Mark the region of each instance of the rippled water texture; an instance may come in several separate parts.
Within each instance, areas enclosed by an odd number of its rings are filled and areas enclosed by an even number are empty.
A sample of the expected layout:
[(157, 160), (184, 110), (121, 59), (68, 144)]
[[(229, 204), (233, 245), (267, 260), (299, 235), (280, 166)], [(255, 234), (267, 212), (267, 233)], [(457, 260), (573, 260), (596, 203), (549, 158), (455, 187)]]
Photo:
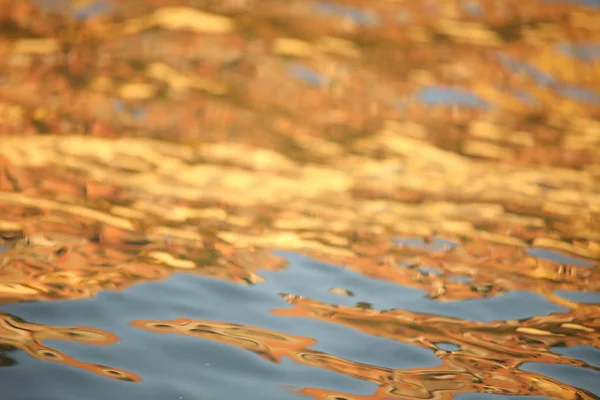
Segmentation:
[(0, 368), (1, 400), (380, 399), (490, 400), (515, 399), (600, 399), (600, 3), (595, 0), (412, 0), (218, 0), (179, 1), (175, 0), (0, 0)]

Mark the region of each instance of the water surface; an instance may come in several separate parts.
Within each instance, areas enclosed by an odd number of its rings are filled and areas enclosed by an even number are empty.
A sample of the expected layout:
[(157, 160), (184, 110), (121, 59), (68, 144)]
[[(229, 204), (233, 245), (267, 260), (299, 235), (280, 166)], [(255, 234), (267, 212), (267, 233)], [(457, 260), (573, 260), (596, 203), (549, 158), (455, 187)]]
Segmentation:
[(599, 399), (600, 259), (600, 77), (597, 66), (600, 14), (594, 1), (317, 1), (297, 0), (150, 1), (0, 0), (0, 313), (0, 383), (3, 398), (13, 400), (146, 399), (414, 399)]

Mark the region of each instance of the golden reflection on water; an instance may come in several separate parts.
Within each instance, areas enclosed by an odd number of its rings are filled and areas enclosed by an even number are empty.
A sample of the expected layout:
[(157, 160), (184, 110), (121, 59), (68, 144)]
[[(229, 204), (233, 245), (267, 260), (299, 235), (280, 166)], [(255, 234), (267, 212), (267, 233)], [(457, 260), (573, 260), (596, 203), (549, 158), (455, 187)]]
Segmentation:
[[(474, 324), (468, 321), (407, 312), (362, 311), (355, 308), (331, 306), (300, 298), (292, 298), (297, 309), (275, 312), (279, 315), (321, 318), (328, 322), (340, 323), (363, 332), (433, 349), (443, 363), (440, 367), (400, 370), (380, 367), (356, 362), (307, 348), (317, 343), (314, 339), (275, 332), (253, 327), (234, 324), (186, 319), (167, 321), (140, 320), (132, 322), (133, 326), (153, 332), (177, 334), (212, 340), (251, 351), (268, 361), (279, 363), (284, 356), (300, 364), (326, 369), (378, 384), (379, 388), (372, 396), (364, 397), (306, 387), (298, 392), (320, 399), (340, 397), (350, 399), (369, 398), (428, 399), (446, 399), (457, 393), (476, 392), (511, 395), (517, 394), (569, 399), (592, 398), (589, 393), (534, 373), (520, 371), (515, 368), (527, 361), (562, 363), (600, 370), (581, 361), (551, 353), (547, 348), (558, 344), (565, 345), (573, 339), (575, 343), (588, 342), (592, 345), (598, 346), (597, 334), (580, 334), (576, 327), (564, 327), (572, 317), (557, 316), (532, 322), (527, 326), (511, 323)], [(438, 349), (434, 343), (449, 341), (460, 346), (460, 350), (450, 352)], [(551, 327), (553, 332), (528, 326)], [(575, 332), (577, 338), (567, 338)]]
[[(313, 388), (297, 389), (316, 398), (448, 398), (463, 392), (538, 395), (554, 398), (594, 398), (590, 393), (542, 375), (517, 369), (525, 361), (598, 368), (550, 351), (550, 347), (598, 346), (598, 306), (560, 297), (555, 291), (600, 292), (600, 73), (598, 53), (600, 14), (597, 9), (569, 2), (476, 1), (406, 2), (347, 0), (336, 3), (305, 1), (199, 1), (188, 7), (174, 1), (101, 2), (107, 11), (88, 16), (85, 2), (65, 2), (51, 13), (40, 2), (0, 0), (0, 74), (0, 299), (0, 303), (89, 298), (104, 290), (124, 290), (137, 283), (162, 280), (179, 271), (249, 284), (264, 282), (260, 270), (285, 270), (286, 261), (270, 253), (274, 249), (293, 250), (395, 284), (426, 290), (429, 298), (440, 302), (491, 297), (517, 290), (534, 292), (569, 311), (525, 320), (483, 323), (408, 312), (339, 307), (288, 294), (292, 308), (272, 311), (282, 317), (304, 316), (431, 349), (444, 363), (430, 370), (394, 370), (358, 363), (309, 349), (315, 340), (281, 334), (254, 327), (186, 320), (132, 322), (137, 327), (158, 332), (175, 332), (223, 342), (255, 352), (276, 363), (283, 355), (303, 364), (333, 370), (380, 385), (376, 394), (362, 397)], [(65, 363), (118, 379), (141, 379), (125, 371), (83, 363), (39, 343), (44, 338), (60, 338), (107, 346), (117, 338), (93, 328), (56, 328), (22, 322), (1, 314), (0, 343), (42, 359)], [(446, 352), (435, 347), (439, 341), (460, 345), (459, 351)], [(552, 250), (554, 261), (535, 256), (531, 249)], [(331, 292), (347, 295), (343, 286)]]
[[(93, 328), (83, 327), (66, 328), (35, 324), (26, 322), (17, 317), (0, 313), (0, 344), (3, 353), (9, 350), (19, 349), (40, 360), (55, 362), (83, 369), (109, 378), (133, 382), (137, 382), (141, 379), (134, 374), (120, 369), (107, 366), (87, 363), (77, 360), (60, 351), (42, 344), (43, 340), (59, 340), (77, 342), (86, 344), (107, 346), (114, 343), (119, 339), (114, 334)], [(8, 355), (3, 354), (2, 361), (10, 366), (13, 362)]]

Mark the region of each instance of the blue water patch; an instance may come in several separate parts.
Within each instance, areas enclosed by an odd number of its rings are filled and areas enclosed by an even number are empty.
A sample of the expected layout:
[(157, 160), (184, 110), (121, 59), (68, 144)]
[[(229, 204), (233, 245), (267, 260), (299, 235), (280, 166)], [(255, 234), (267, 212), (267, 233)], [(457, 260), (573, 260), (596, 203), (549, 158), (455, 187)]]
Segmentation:
[(314, 86), (323, 87), (328, 83), (328, 79), (324, 77), (320, 74), (314, 70), (301, 64), (297, 63), (293, 63), (288, 65), (287, 72), (294, 77), (310, 85)]
[(498, 57), (500, 64), (512, 72), (525, 74), (532, 78), (536, 83), (542, 86), (549, 86), (555, 84), (556, 80), (551, 76), (541, 71), (532, 65), (526, 62), (518, 61), (511, 57), (505, 54), (499, 54)]
[(577, 44), (573, 43), (562, 43), (557, 45), (558, 50), (563, 53), (567, 55), (575, 58), (582, 61), (590, 63), (600, 58), (600, 44), (594, 43), (581, 43)]
[(595, 348), (590, 346), (582, 345), (576, 345), (578, 346), (568, 347), (569, 348), (558, 347), (550, 348), (550, 350), (556, 353), (569, 357), (583, 361), (593, 366), (600, 368), (600, 349)]
[(376, 13), (362, 10), (357, 8), (347, 6), (324, 1), (320, 1), (316, 3), (315, 12), (323, 15), (340, 17), (348, 19), (358, 24), (367, 26), (372, 25), (378, 25), (380, 22), (380, 18)]
[(520, 396), (506, 395), (483, 393), (462, 393), (455, 396), (454, 397), (455, 400), (551, 400), (545, 397), (537, 396)]
[(593, 267), (595, 264), (592, 262), (584, 259), (578, 258), (553, 250), (542, 248), (530, 248), (526, 250), (528, 255), (539, 258), (546, 259), (559, 263), (579, 266), (588, 267)]
[(549, 377), (581, 389), (587, 390), (596, 395), (600, 394), (600, 373), (592, 370), (568, 365), (539, 363), (525, 363), (519, 368), (524, 371), (533, 372), (545, 375)]
[(524, 90), (517, 89), (512, 91), (512, 92), (518, 99), (524, 103), (529, 105), (533, 105), (538, 103), (538, 101), (535, 96), (534, 96), (530, 93), (529, 93)]
[[(283, 251), (278, 251), (274, 253), (285, 258), (290, 263), (285, 271), (265, 271), (260, 274), (266, 278), (266, 282), (256, 286), (257, 290), (272, 293), (280, 292), (294, 294), (308, 297), (312, 299), (331, 304), (336, 304), (353, 307), (357, 301), (363, 301), (383, 307), (400, 307), (403, 302), (423, 298), (428, 294), (424, 290), (401, 286), (384, 280), (370, 278), (356, 272), (334, 265), (320, 262), (295, 252)], [(330, 287), (342, 287), (355, 293), (354, 298), (342, 297), (329, 292)], [(388, 302), (381, 303), (383, 299), (398, 299), (394, 306)]]
[(473, 278), (468, 276), (457, 276), (453, 275), (455, 276), (449, 276), (448, 279), (455, 282), (464, 283), (468, 283), (472, 282)]
[[(86, 326), (111, 332), (119, 337), (119, 342), (108, 346), (91, 346), (80, 343), (46, 340), (45, 344), (84, 362), (101, 364), (122, 369), (139, 375), (143, 381), (134, 384), (115, 381), (69, 366), (37, 360), (20, 351), (9, 354), (18, 361), (15, 367), (3, 368), (3, 378), (15, 382), (30, 382), (23, 385), (16, 383), (3, 388), (2, 395), (13, 400), (33, 399), (37, 393), (48, 393), (44, 399), (52, 400), (155, 399), (193, 399), (200, 393), (207, 398), (239, 398), (239, 393), (252, 393), (256, 398), (278, 400), (302, 399), (298, 395), (284, 391), (283, 387), (318, 387), (368, 396), (376, 390), (377, 385), (342, 374), (304, 365), (285, 359), (280, 365), (266, 360), (253, 352), (207, 339), (146, 331), (132, 326), (130, 322), (138, 319), (169, 320), (182, 317), (207, 321), (220, 321), (247, 325), (250, 332), (253, 327), (317, 339), (317, 344), (309, 348), (357, 361), (376, 362), (399, 368), (440, 366), (441, 362), (430, 350), (373, 336), (322, 321), (279, 317), (269, 310), (289, 306), (277, 293), (257, 290), (257, 286), (245, 286), (225, 281), (184, 274), (177, 274), (164, 281), (141, 284), (122, 292), (103, 292), (91, 299), (37, 303), (23, 303), (3, 306), (2, 310), (34, 323), (64, 326)], [(228, 383), (231, 376), (236, 376), (236, 385)]]
[(132, 116), (137, 120), (141, 120), (145, 119), (147, 115), (147, 111), (145, 109), (141, 108), (137, 108), (133, 110), (132, 111)]
[(2, 252), (6, 251), (6, 248), (2, 246), (0, 246), (0, 252)]
[(33, 3), (42, 8), (48, 10), (56, 11), (59, 10), (64, 7), (67, 6), (70, 0), (33, 0)]
[(428, 313), (470, 320), (480, 322), (490, 322), (498, 320), (515, 320), (533, 317), (539, 315), (547, 315), (559, 312), (568, 312), (566, 308), (560, 307), (548, 301), (544, 298), (534, 293), (522, 291), (513, 291), (499, 296), (473, 300), (465, 300), (449, 302), (439, 302), (427, 299), (417, 299), (407, 302), (400, 307), (414, 312)]
[(600, 7), (600, 0), (544, 0), (544, 2), (549, 3), (566, 3), (577, 4), (592, 7)]
[(81, 20), (86, 19), (102, 14), (109, 12), (112, 8), (111, 4), (110, 4), (105, 1), (97, 1), (88, 5), (75, 8), (74, 10), (74, 14), (76, 18)]
[(582, 303), (595, 304), (600, 304), (600, 293), (594, 292), (586, 292), (570, 291), (558, 290), (554, 292), (559, 296), (573, 301)]
[(434, 242), (446, 246), (450, 248), (455, 248), (459, 246), (459, 243), (446, 239), (437, 237), (433, 239)]
[(462, 7), (461, 7), (466, 14), (470, 16), (473, 16), (478, 17), (482, 16), (484, 11), (484, 7), (480, 3), (473, 1), (463, 1), (462, 3)]
[(452, 343), (442, 342), (438, 342), (440, 343), (435, 343), (435, 344), (439, 349), (450, 352), (460, 350), (460, 346), (457, 345)]
[[(272, 400), (301, 400), (306, 398), (288, 391), (284, 387), (311, 387), (350, 392), (367, 397), (378, 388), (375, 384), (325, 369), (311, 367), (283, 358), (280, 364), (272, 363), (260, 358), (255, 354), (238, 348), (211, 341), (176, 335), (165, 335), (143, 332), (138, 343), (128, 340), (127, 349), (113, 349), (91, 346), (86, 358), (95, 360), (102, 358), (102, 351), (109, 354), (119, 351), (123, 357), (133, 357), (135, 364), (144, 365), (138, 369), (143, 373), (141, 382), (131, 383), (101, 378), (82, 370), (64, 365), (36, 360), (23, 352), (11, 353), (11, 357), (18, 361), (14, 367), (2, 369), (2, 380), (11, 384), (2, 386), (3, 398), (14, 400), (26, 400), (39, 399), (39, 394), (44, 393), (43, 400), (98, 400), (113, 399), (118, 400), (141, 399), (197, 399), (200, 392), (202, 399), (232, 399), (241, 398), (240, 393), (251, 393), (253, 398)], [(73, 349), (63, 345), (59, 350), (71, 353)], [(231, 376), (235, 377), (235, 384), (231, 384)]]
[(112, 109), (118, 113), (125, 113), (125, 112), (129, 113), (134, 119), (139, 121), (145, 119), (147, 115), (147, 111), (143, 108), (139, 107), (138, 108), (130, 109), (125, 102), (121, 99), (116, 99), (112, 101)]
[(548, 74), (540, 70), (529, 63), (518, 61), (511, 57), (505, 54), (498, 54), (498, 59), (501, 65), (513, 72), (524, 74), (528, 76), (539, 85), (545, 87), (552, 87), (556, 92), (565, 97), (581, 102), (593, 104), (600, 104), (600, 94), (590, 90), (574, 85), (569, 85), (561, 83)]
[(483, 109), (487, 110), (491, 108), (491, 104), (478, 96), (468, 91), (460, 89), (438, 86), (427, 86), (420, 89), (417, 94), (417, 98), (422, 102), (428, 106), (448, 106), (455, 105)]
[[(445, 302), (439, 302), (427, 297), (427, 291), (400, 285), (380, 279), (371, 278), (342, 267), (320, 262), (300, 254), (286, 251), (275, 252), (289, 261), (289, 267), (284, 272), (261, 272), (267, 281), (256, 286), (257, 289), (268, 293), (281, 292), (304, 296), (323, 302), (348, 306), (354, 306), (359, 301), (371, 304), (378, 309), (404, 309), (412, 312), (432, 314), (484, 322), (529, 318), (535, 316), (568, 311), (537, 294), (525, 291), (513, 291), (499, 296), (480, 299)], [(352, 298), (338, 296), (328, 291), (332, 287), (342, 287), (353, 292), (356, 295)]]
[[(3, 395), (12, 400), (32, 399), (39, 392), (48, 393), (47, 400), (158, 398), (194, 398), (195, 394), (202, 393), (208, 398), (238, 398), (240, 392), (251, 393), (261, 399), (297, 399), (296, 395), (283, 391), (282, 387), (317, 387), (368, 396), (376, 389), (376, 385), (346, 375), (298, 364), (287, 359), (280, 364), (270, 362), (249, 351), (203, 338), (197, 338), (146, 331), (129, 325), (134, 320), (170, 320), (181, 317), (206, 321), (218, 321), (245, 325), (250, 332), (253, 327), (315, 339), (316, 343), (309, 348), (358, 362), (399, 369), (438, 367), (442, 363), (430, 350), (361, 332), (358, 318), (356, 329), (309, 318), (290, 318), (277, 315), (270, 310), (294, 307), (281, 298), (280, 293), (298, 294), (333, 303), (354, 305), (352, 299), (328, 293), (329, 287), (345, 287), (356, 293), (356, 300), (372, 303), (380, 309), (401, 308), (416, 312), (451, 316), (485, 322), (494, 320), (517, 319), (563, 310), (530, 292), (511, 292), (499, 297), (468, 301), (441, 303), (425, 297), (425, 291), (366, 277), (342, 267), (326, 264), (292, 252), (278, 252), (291, 263), (286, 270), (274, 272), (261, 272), (267, 282), (248, 286), (222, 280), (181, 273), (162, 281), (135, 285), (124, 291), (105, 291), (90, 299), (65, 301), (20, 303), (2, 306), (2, 310), (34, 323), (61, 326), (86, 326), (111, 332), (119, 337), (119, 342), (108, 346), (91, 346), (80, 343), (49, 340), (45, 343), (83, 362), (107, 365), (137, 374), (143, 379), (140, 383), (131, 384), (115, 381), (73, 367), (35, 359), (20, 350), (9, 354), (18, 362), (14, 367), (3, 369), (3, 378), (16, 383), (3, 390)], [(230, 376), (236, 376), (236, 385), (230, 385)], [(364, 318), (365, 326), (371, 326), (369, 319)]]
[(107, 1), (100, 0), (93, 2), (88, 2), (82, 5), (73, 7), (71, 0), (34, 0), (35, 4), (44, 9), (58, 12), (62, 11), (71, 12), (76, 19), (83, 20), (102, 14), (112, 11), (114, 5)]
[(126, 110), (126, 106), (124, 101), (120, 99), (116, 99), (112, 101), (112, 104), (113, 110), (120, 113), (125, 111)]
[(427, 244), (424, 239), (420, 237), (409, 237), (407, 238), (396, 238), (393, 240), (394, 244), (401, 246), (410, 247), (417, 247), (422, 248), (429, 251), (435, 252), (439, 252), (458, 247), (460, 245), (456, 242), (441, 238), (434, 238)]
[(441, 270), (440, 272), (437, 268), (425, 266), (421, 266), (423, 267), (419, 267), (419, 271), (425, 274), (437, 275), (441, 275)]
[[(299, 318), (296, 323), (303, 323), (306, 334), (302, 335), (318, 339), (318, 342), (310, 348), (321, 351), (353, 361), (365, 364), (394, 369), (429, 368), (442, 365), (441, 360), (428, 349), (414, 345), (400, 342), (387, 338), (372, 335), (340, 325), (329, 324), (325, 322), (317, 321), (307, 318)], [(371, 322), (365, 319), (365, 326), (371, 326)], [(318, 333), (327, 332), (326, 336)], [(352, 342), (352, 346), (347, 345)]]
[(584, 103), (596, 104), (600, 104), (600, 94), (590, 90), (576, 86), (570, 85), (559, 85), (556, 89), (556, 91), (565, 97)]

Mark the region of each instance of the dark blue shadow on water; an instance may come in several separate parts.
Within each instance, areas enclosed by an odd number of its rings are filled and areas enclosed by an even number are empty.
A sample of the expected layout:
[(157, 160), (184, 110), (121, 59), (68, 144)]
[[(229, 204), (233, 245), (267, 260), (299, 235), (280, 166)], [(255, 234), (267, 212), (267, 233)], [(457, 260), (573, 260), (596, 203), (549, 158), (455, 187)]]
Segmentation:
[(600, 349), (595, 348), (590, 346), (582, 345), (579, 345), (565, 348), (563, 347), (558, 347), (550, 348), (550, 350), (556, 353), (583, 361), (593, 366), (600, 368)]
[(535, 372), (550, 377), (575, 387), (586, 390), (596, 395), (600, 395), (600, 373), (592, 370), (568, 365), (539, 363), (525, 363), (519, 368), (524, 371)]
[(560, 263), (573, 265), (587, 267), (592, 267), (595, 265), (593, 262), (583, 259), (575, 257), (553, 250), (542, 248), (530, 248), (526, 250), (527, 254), (534, 257), (546, 259)]

